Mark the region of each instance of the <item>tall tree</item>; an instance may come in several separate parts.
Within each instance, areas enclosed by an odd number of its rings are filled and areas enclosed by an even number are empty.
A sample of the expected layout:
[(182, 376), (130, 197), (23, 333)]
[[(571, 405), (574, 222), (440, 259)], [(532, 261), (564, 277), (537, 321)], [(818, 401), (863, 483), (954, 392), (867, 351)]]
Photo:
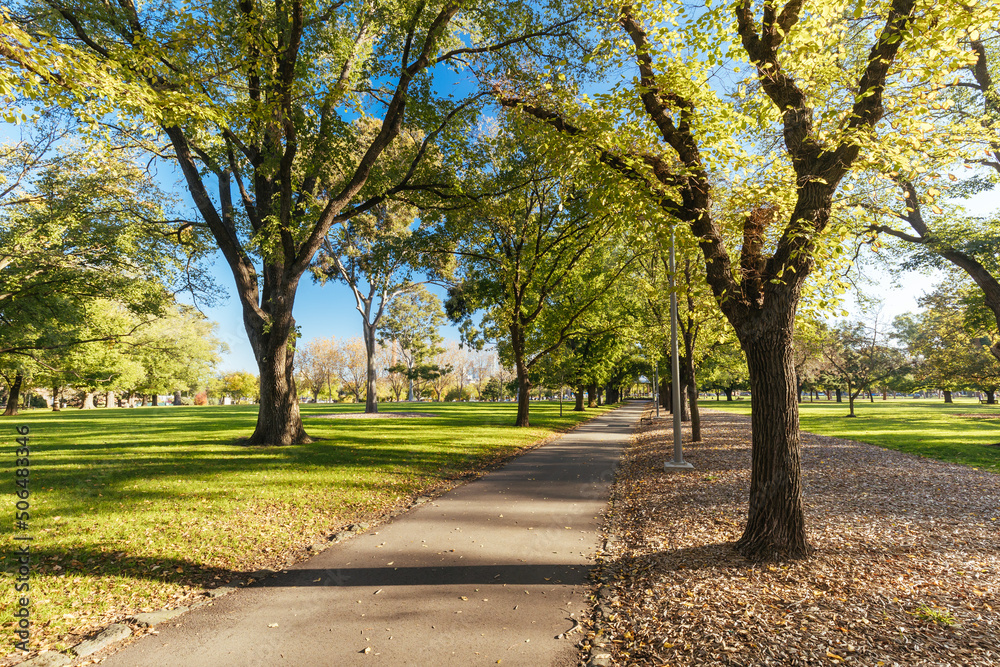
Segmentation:
[[(194, 8), (172, 2), (100, 4), (24, 0), (13, 6), (22, 29), (39, 40), (77, 50), (83, 63), (96, 63), (108, 83), (101, 89), (127, 92), (112, 99), (119, 125), (141, 140), (149, 130), (162, 132), (201, 217), (233, 274), (248, 336), (260, 373), (260, 409), (250, 445), (284, 445), (307, 441), (294, 391), (294, 303), (298, 285), (332, 226), (354, 218), (396, 194), (425, 187), (448, 188), (447, 181), (422, 182), (413, 175), (434, 142), (447, 141), (449, 127), (469, 110), (472, 99), (454, 101), (436, 93), (433, 76), (450, 68), (488, 70), (497, 55), (534, 58), (527, 48), (547, 36), (566, 33), (562, 26), (547, 27), (546, 9), (525, 2), (482, 5), (470, 10), (456, 2), (414, 2), (392, 7), (363, 2), (325, 3), (302, 0), (268, 3), (252, 0), (211, 0)], [(411, 165), (394, 184), (367, 187), (370, 178), (381, 171), (384, 154), (400, 133), (405, 121), (421, 129), (425, 138), (408, 155)], [(372, 137), (359, 136), (350, 121), (360, 115), (373, 119), (378, 129)], [(26, 69), (24, 50), (6, 48), (0, 55)]]
[(171, 307), (161, 318), (149, 318), (134, 335), (124, 339), (121, 344), (128, 349), (128, 355), (142, 365), (143, 372), (140, 380), (130, 387), (144, 396), (151, 395), (156, 405), (159, 394), (174, 393), (178, 399), (181, 391), (194, 391), (209, 378), (220, 360), (219, 354), (228, 347), (216, 337), (217, 324), (206, 319), (201, 312), (190, 306), (178, 304)]
[(442, 337), (437, 330), (446, 322), (440, 299), (421, 284), (402, 294), (394, 300), (384, 318), (380, 338), (381, 344), (395, 344), (399, 353), (397, 364), (388, 370), (405, 373), (408, 380), (408, 402), (415, 399), (415, 385), (420, 386), (436, 368), (428, 361), (441, 350)]
[(337, 368), (337, 376), (344, 390), (354, 396), (355, 401), (361, 402), (366, 393), (375, 390), (374, 385), (370, 383), (369, 366), (369, 359), (364, 341), (358, 337), (351, 337), (340, 342), (338, 346), (339, 350), (339, 364)]
[(849, 403), (849, 417), (856, 417), (855, 408), (855, 399), (866, 389), (871, 390), (874, 385), (892, 376), (903, 363), (901, 351), (887, 346), (888, 334), (887, 328), (876, 315), (870, 322), (855, 321), (843, 323), (831, 331), (823, 350), (823, 355), (846, 385)]
[(58, 119), (47, 115), (15, 142), (0, 146), (0, 318), (0, 357), (27, 357), (91, 340), (82, 331), (87, 328), (88, 303), (95, 299), (113, 299), (129, 311), (139, 315), (159, 312), (171, 302), (171, 292), (183, 287), (186, 281), (187, 250), (199, 251), (198, 241), (190, 235), (173, 238), (164, 227), (170, 200), (136, 162), (134, 151), (98, 146), (87, 149), (75, 147), (72, 134)]
[(377, 388), (377, 332), (386, 309), (398, 295), (414, 287), (413, 272), (422, 265), (422, 258), (435, 256), (420, 254), (413, 240), (413, 227), (417, 210), (402, 202), (384, 201), (368, 211), (332, 229), (327, 235), (313, 269), (314, 274), (320, 282), (336, 280), (345, 284), (350, 288), (355, 299), (355, 306), (362, 319), (362, 335), (367, 357), (367, 383), (365, 413), (378, 413)]
[(332, 338), (314, 338), (297, 347), (296, 363), (301, 381), (300, 386), (312, 393), (314, 400), (318, 400), (319, 396), (325, 389), (332, 401), (334, 394), (334, 380), (340, 381), (337, 377), (337, 368), (341, 365), (340, 352), (336, 339)]
[(898, 317), (895, 323), (898, 337), (904, 342), (916, 365), (915, 376), (923, 386), (942, 390), (948, 403), (952, 402), (951, 392), (968, 386), (994, 391), (1000, 381), (1000, 362), (985, 351), (989, 348), (982, 341), (988, 341), (981, 327), (982, 317), (969, 312), (968, 296), (972, 290), (966, 285), (945, 282), (921, 298), (918, 303), (923, 310), (915, 315), (905, 315)]
[[(670, 216), (689, 226), (701, 247), (709, 282), (746, 355), (754, 401), (752, 416), (752, 465), (748, 520), (736, 549), (752, 560), (798, 557), (810, 554), (802, 504), (798, 417), (792, 351), (794, 319), (804, 283), (823, 255), (838, 187), (864, 150), (876, 150), (887, 94), (912, 95), (889, 74), (899, 62), (936, 82), (946, 74), (956, 49), (954, 27), (966, 27), (972, 19), (960, 11), (950, 14), (944, 5), (923, 6), (912, 0), (858, 4), (859, 21), (825, 0), (756, 3), (742, 0), (720, 8), (706, 9), (697, 16), (684, 15), (683, 6), (616, 6), (613, 19), (626, 39), (609, 38), (601, 51), (615, 68), (623, 64), (618, 55), (626, 53), (638, 75), (576, 113), (563, 90), (550, 95), (517, 93), (506, 81), (495, 84), (503, 104), (534, 117), (629, 178)], [(730, 210), (741, 209), (742, 248), (736, 262), (714, 199), (719, 181), (730, 181)], [(727, 99), (719, 95), (714, 69), (721, 61), (731, 68), (749, 63), (753, 79), (740, 81)], [(755, 135), (746, 145), (733, 140), (735, 135), (753, 126)], [(934, 64), (917, 56), (936, 50)], [(779, 144), (783, 151), (757, 152)], [(651, 137), (659, 138), (660, 144), (647, 149)], [(670, 23), (684, 24), (678, 31), (669, 30)], [(853, 46), (865, 42), (871, 45), (866, 51)]]
[[(967, 56), (967, 66), (958, 72), (952, 81), (944, 82), (914, 103), (932, 108), (932, 123), (906, 123), (905, 115), (895, 127), (896, 147), (881, 157), (882, 169), (892, 187), (900, 192), (901, 200), (876, 207), (883, 218), (872, 223), (867, 231), (889, 235), (910, 248), (910, 264), (940, 266), (949, 264), (962, 270), (977, 284), (994, 319), (992, 353), (1000, 361), (1000, 263), (996, 249), (1000, 242), (1000, 206), (985, 215), (971, 215), (963, 206), (964, 199), (975, 193), (996, 188), (1000, 185), (1000, 88), (996, 85), (1000, 71), (1000, 36), (994, 15), (991, 22), (988, 12), (997, 10), (991, 7), (982, 14), (979, 21), (964, 32), (961, 42)], [(960, 178), (954, 174), (963, 166), (971, 170), (972, 176)], [(924, 135), (933, 131), (933, 141)], [(904, 111), (912, 114), (912, 108), (905, 106)]]
[(445, 216), (436, 233), (458, 256), (458, 286), (452, 290), (448, 304), (449, 316), (458, 321), (482, 317), (480, 329), (489, 339), (502, 342), (501, 351), (508, 351), (518, 381), (518, 411), (514, 426), (529, 427), (531, 370), (579, 330), (581, 318), (607, 296), (643, 249), (629, 251), (615, 232), (624, 216), (612, 206), (599, 207), (583, 184), (601, 175), (581, 169), (576, 173), (562, 173), (544, 159), (541, 147), (512, 119), (505, 129), (482, 143), (479, 165), (468, 166), (479, 189), (475, 206), (456, 209)]

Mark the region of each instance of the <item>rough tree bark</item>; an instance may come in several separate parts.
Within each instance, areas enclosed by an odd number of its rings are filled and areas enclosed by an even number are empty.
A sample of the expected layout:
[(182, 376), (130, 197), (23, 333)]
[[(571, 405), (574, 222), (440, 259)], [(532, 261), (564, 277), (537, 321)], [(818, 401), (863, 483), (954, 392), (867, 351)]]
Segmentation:
[(377, 370), (375, 365), (376, 345), (376, 326), (368, 322), (366, 316), (363, 322), (363, 336), (366, 349), (366, 385), (365, 414), (378, 414), (377, 380)]
[(517, 416), (515, 422), (515, 427), (527, 427), (531, 424), (529, 420), (531, 383), (529, 376), (529, 370), (525, 360), (525, 346), (524, 333), (519, 320), (516, 316), (509, 327), (511, 338), (512, 350), (515, 362), (515, 368), (518, 387), (518, 403)]
[(753, 402), (751, 414), (752, 442), (751, 491), (747, 526), (737, 545), (740, 551), (762, 558), (790, 554), (806, 555), (812, 550), (806, 539), (804, 516), (801, 500), (801, 482), (799, 444), (799, 419), (795, 391), (790, 321), (781, 326), (759, 326), (743, 332), (740, 340), (746, 352)]
[(18, 408), (21, 390), (24, 378), (23, 373), (17, 371), (13, 382), (10, 387), (5, 410), (2, 416), (16, 416), (18, 413)]
[(584, 400), (584, 388), (582, 387), (578, 387), (574, 393), (575, 399), (575, 405), (573, 409), (575, 411), (585, 411)]

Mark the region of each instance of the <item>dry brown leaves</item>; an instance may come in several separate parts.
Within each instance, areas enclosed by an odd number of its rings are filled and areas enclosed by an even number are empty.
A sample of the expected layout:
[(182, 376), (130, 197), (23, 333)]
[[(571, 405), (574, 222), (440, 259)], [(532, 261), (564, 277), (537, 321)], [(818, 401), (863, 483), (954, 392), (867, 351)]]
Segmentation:
[(749, 488), (750, 418), (706, 409), (703, 413), (704, 442), (685, 445), (685, 458), (695, 466), (694, 472), (665, 473), (661, 464), (671, 456), (672, 438), (668, 419), (642, 427), (622, 461), (606, 528), (610, 536), (597, 572), (601, 586), (596, 623), (617, 665), (1000, 665), (1000, 476), (850, 441), (802, 433), (802, 462), (809, 537), (817, 553), (807, 560), (778, 564), (751, 564), (733, 552), (732, 543), (741, 535)]

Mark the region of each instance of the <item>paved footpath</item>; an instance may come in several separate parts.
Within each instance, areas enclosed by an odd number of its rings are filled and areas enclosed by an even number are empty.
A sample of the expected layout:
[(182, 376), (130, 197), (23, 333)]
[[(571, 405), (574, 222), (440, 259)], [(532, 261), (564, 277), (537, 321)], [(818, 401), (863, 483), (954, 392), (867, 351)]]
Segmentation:
[(413, 665), (427, 667), (490, 665), (559, 666), (576, 665), (578, 634), (558, 640), (587, 609), (586, 588), (588, 571), (598, 544), (598, 531), (618, 456), (644, 406), (636, 401), (597, 418), (477, 480), (322, 553), (282, 573), (156, 627), (159, 633), (142, 637), (103, 662), (104, 667), (293, 666)]

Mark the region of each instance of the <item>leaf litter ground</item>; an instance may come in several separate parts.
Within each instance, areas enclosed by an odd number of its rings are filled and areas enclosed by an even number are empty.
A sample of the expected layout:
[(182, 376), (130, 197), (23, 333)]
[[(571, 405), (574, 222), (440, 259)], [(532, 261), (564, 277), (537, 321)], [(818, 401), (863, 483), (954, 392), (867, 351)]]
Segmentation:
[(661, 466), (673, 453), (669, 419), (640, 428), (622, 461), (607, 520), (608, 537), (596, 571), (598, 586), (594, 625), (583, 644), (594, 653), (610, 653), (614, 665), (1000, 665), (1000, 475), (831, 437), (802, 433), (804, 496), (810, 542), (818, 549), (810, 559), (776, 564), (751, 564), (733, 551), (746, 515), (750, 462), (750, 417), (704, 409), (702, 443), (685, 443), (685, 458), (695, 466), (693, 472), (666, 473)]

